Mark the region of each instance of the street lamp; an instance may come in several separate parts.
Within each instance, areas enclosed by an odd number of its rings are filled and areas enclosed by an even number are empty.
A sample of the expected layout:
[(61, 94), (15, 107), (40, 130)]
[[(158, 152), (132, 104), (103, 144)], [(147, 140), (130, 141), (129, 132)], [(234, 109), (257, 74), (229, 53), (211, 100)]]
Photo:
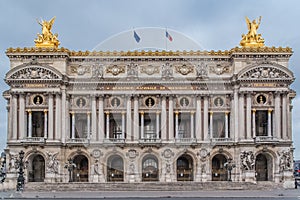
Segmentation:
[(24, 156), (24, 152), (22, 149), (19, 153), (19, 158), (16, 163), (16, 169), (19, 169), (18, 174), (19, 174), (17, 180), (17, 191), (23, 191), (24, 187), (24, 180), (25, 182), (24, 174), (24, 170), (23, 172), (25, 165), (24, 167), (24, 162), (23, 160)]
[(68, 169), (69, 175), (69, 182), (73, 182), (73, 177), (72, 174), (74, 173), (72, 173), (74, 169), (76, 166), (76, 165), (71, 158), (69, 158), (67, 163), (65, 164), (65, 168)]
[(225, 167), (228, 173), (228, 176), (227, 181), (232, 181), (231, 176), (231, 172), (236, 166), (233, 162), (232, 164), (232, 160), (230, 157), (226, 163), (224, 163), (224, 167)]
[(0, 178), (0, 182), (3, 183), (5, 181), (6, 177), (6, 155), (3, 151), (1, 154), (1, 165)]

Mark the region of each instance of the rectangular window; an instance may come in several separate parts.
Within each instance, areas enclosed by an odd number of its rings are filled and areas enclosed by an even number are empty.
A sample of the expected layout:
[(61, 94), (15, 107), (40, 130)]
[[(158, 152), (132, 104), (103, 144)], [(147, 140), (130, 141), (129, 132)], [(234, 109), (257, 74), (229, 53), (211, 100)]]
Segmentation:
[(268, 129), (268, 111), (256, 111), (255, 115), (256, 131), (256, 136), (268, 136), (267, 127)]
[(40, 111), (36, 111), (32, 112), (32, 137), (44, 137), (44, 112)]

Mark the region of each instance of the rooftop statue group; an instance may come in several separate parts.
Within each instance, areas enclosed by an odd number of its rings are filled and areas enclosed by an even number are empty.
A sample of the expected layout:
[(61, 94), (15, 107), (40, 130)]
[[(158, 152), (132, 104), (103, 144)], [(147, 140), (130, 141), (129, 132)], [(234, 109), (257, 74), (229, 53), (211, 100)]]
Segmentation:
[(259, 28), (261, 21), (261, 15), (256, 21), (255, 19), (251, 22), (248, 17), (246, 17), (246, 21), (248, 29), (248, 33), (242, 35), (242, 39), (240, 43), (241, 46), (246, 47), (263, 47), (264, 45), (264, 40), (261, 36), (261, 34), (257, 34), (257, 29)]
[(58, 37), (58, 33), (54, 34), (51, 32), (52, 25), (54, 24), (55, 18), (54, 16), (50, 21), (43, 20), (41, 21), (37, 21), (42, 27), (42, 34), (37, 33), (37, 39), (34, 40), (36, 47), (49, 47), (56, 48), (58, 47), (60, 43), (57, 38)]

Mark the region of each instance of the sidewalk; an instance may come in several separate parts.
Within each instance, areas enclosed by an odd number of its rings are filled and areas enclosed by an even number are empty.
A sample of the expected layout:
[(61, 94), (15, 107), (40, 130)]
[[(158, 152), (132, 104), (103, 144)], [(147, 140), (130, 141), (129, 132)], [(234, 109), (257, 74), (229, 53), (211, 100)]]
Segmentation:
[(290, 189), (288, 190), (273, 190), (265, 191), (259, 190), (255, 191), (235, 190), (229, 190), (207, 191), (104, 191), (90, 192), (86, 191), (66, 192), (54, 192), (56, 191), (48, 192), (21, 192), (23, 193), (12, 191), (0, 192), (0, 198), (36, 198), (72, 198), (76, 199), (99, 198), (138, 198), (136, 197), (145, 198), (161, 198), (166, 197), (170, 198), (175, 197), (274, 197), (293, 197), (300, 198), (300, 189)]

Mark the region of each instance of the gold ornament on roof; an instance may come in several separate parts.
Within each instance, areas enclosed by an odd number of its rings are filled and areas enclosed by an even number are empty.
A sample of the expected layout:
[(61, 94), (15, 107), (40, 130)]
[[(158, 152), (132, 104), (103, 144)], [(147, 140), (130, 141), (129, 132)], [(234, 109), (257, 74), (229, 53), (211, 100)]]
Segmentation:
[(248, 17), (246, 17), (246, 21), (248, 29), (248, 33), (246, 35), (244, 34), (242, 35), (242, 39), (240, 43), (241, 46), (246, 47), (263, 47), (264, 45), (264, 40), (261, 36), (261, 34), (257, 34), (257, 29), (259, 28), (261, 21), (261, 15), (256, 21), (255, 19), (251, 22)]
[(51, 48), (58, 48), (58, 47), (60, 43), (58, 39), (57, 40), (58, 34), (56, 33), (57, 34), (53, 34), (51, 31), (52, 26), (54, 23), (56, 17), (54, 17), (49, 21), (44, 20), (38, 21), (37, 19), (37, 21), (42, 27), (42, 34), (37, 33), (37, 39), (34, 40), (35, 44), (36, 47)]

